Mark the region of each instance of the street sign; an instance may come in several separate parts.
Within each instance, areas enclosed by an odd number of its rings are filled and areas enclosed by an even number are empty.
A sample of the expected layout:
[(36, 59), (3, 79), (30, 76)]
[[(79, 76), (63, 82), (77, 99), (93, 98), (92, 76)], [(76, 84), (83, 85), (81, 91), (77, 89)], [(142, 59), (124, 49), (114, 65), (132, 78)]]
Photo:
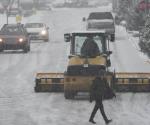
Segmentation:
[(17, 23), (21, 23), (22, 20), (22, 16), (20, 15), (16, 15), (16, 21)]

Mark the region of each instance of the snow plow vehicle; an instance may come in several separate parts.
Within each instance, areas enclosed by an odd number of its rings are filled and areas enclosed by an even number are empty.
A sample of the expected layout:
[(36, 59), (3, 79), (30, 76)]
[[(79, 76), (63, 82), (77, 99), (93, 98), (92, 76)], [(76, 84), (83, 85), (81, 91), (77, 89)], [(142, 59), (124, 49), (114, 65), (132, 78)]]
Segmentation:
[(90, 87), (92, 83), (92, 82), (95, 78), (96, 77), (101, 75), (101, 71), (105, 71), (106, 75), (107, 81), (110, 87), (116, 91), (127, 92), (134, 91), (132, 92), (137, 92), (150, 91), (150, 73), (116, 73), (109, 70), (109, 68), (111, 65), (110, 56), (113, 52), (109, 50), (109, 44), (111, 37), (109, 34), (105, 33), (105, 31), (78, 31), (80, 32), (75, 32), (69, 33), (64, 35), (65, 42), (71, 42), (69, 60), (67, 70), (63, 73), (37, 73), (36, 78), (35, 92), (64, 92), (64, 95), (66, 99), (73, 99), (78, 93), (79, 92), (89, 92)]

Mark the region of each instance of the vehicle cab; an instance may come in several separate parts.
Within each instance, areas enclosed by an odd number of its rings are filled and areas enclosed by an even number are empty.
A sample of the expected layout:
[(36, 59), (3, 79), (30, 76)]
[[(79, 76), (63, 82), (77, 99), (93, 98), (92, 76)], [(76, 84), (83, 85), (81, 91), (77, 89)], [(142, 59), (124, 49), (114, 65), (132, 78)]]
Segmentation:
[[(89, 74), (92, 71), (97, 74), (96, 70), (97, 71), (102, 68), (102, 69), (107, 70), (105, 69), (111, 65), (110, 62), (109, 57), (111, 53), (111, 52), (109, 49), (109, 35), (106, 34), (105, 31), (79, 31), (77, 32), (73, 32), (69, 34), (65, 34), (65, 41), (67, 42), (71, 42), (70, 49), (69, 63), (67, 72), (70, 74), (74, 74), (75, 73), (80, 74), (81, 72), (80, 73), (81, 69), (83, 71), (84, 68), (86, 68), (86, 73), (88, 73), (88, 71), (87, 69), (89, 69)], [(86, 39), (90, 38), (89, 37), (89, 35), (93, 39), (95, 46), (97, 46), (99, 50), (94, 54), (95, 53), (89, 55), (88, 49), (89, 51), (94, 51), (95, 47), (93, 50), (90, 50), (92, 48), (92, 44), (90, 43), (89, 47), (84, 56), (82, 49), (84, 48)]]

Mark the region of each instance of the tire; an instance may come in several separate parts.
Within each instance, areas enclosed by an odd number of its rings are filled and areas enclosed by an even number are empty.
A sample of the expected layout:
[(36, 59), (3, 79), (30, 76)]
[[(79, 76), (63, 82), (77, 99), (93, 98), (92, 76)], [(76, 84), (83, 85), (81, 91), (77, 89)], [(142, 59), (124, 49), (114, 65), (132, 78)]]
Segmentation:
[(64, 93), (65, 99), (74, 99), (75, 93), (74, 92), (66, 91), (65, 89)]
[(36, 86), (34, 88), (35, 93), (36, 92), (40, 92), (40, 88)]
[(4, 49), (2, 48), (0, 48), (0, 52), (3, 52)]
[(30, 46), (28, 46), (28, 51), (30, 51)]
[(115, 34), (112, 34), (111, 37), (111, 41), (114, 42), (115, 40)]
[(44, 42), (49, 42), (49, 39), (45, 39)]
[(24, 53), (28, 53), (26, 52), (30, 51), (30, 46), (25, 46), (23, 49)]

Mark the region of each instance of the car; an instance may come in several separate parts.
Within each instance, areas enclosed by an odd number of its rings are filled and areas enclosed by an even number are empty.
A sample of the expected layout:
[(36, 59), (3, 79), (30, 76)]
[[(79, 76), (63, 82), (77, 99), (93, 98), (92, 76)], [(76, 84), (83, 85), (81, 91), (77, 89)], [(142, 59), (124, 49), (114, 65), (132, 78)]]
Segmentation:
[[(109, 34), (111, 35), (111, 40), (114, 41), (115, 41), (115, 25), (114, 21), (115, 23), (113, 16), (111, 12), (91, 12), (88, 17), (87, 21), (87, 25), (86, 29), (89, 30), (104, 30)], [(85, 21), (85, 18), (83, 18), (83, 21)]]
[(40, 23), (26, 23), (25, 25), (26, 31), (27, 29), (28, 35), (29, 35), (31, 40), (44, 40), (46, 42), (50, 41), (49, 40), (49, 27), (46, 26), (46, 24)]
[(26, 30), (22, 24), (6, 24), (1, 28), (0, 33), (0, 52), (4, 51), (5, 50), (17, 50), (21, 49), (26, 53), (30, 51), (30, 39), (28, 35)]

